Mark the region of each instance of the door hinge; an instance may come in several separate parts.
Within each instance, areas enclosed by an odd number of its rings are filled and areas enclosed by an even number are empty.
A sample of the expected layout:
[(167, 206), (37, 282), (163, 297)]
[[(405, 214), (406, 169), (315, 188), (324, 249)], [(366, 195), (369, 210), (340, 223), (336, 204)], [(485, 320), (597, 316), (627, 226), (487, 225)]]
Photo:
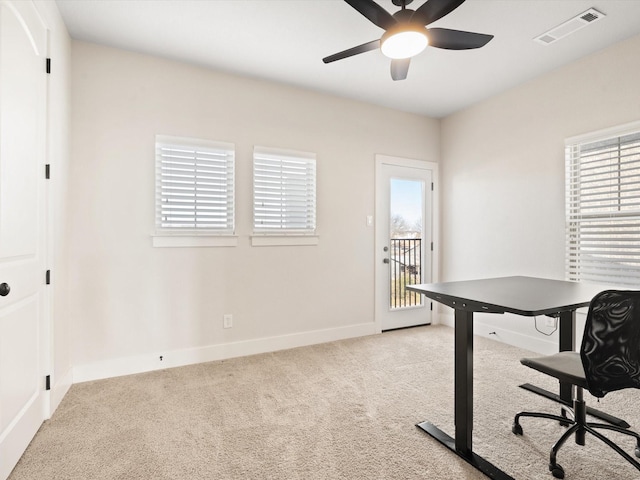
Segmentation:
[(49, 74), (51, 73), (51, 58), (47, 58), (46, 61), (46, 73)]
[(50, 164), (46, 164), (45, 167), (45, 179), (50, 179)]
[(51, 391), (51, 386), (50, 382), (51, 380), (50, 375), (47, 375), (45, 378), (45, 390), (49, 391), (50, 389)]
[(433, 302), (430, 302), (430, 310), (433, 311)]
[(430, 244), (430, 250), (433, 251), (434, 249), (434, 245), (432, 241)]
[(431, 182), (431, 191), (434, 191), (434, 184), (435, 183)]
[(47, 270), (46, 273), (46, 283), (48, 286), (51, 282), (51, 275), (50, 270)]

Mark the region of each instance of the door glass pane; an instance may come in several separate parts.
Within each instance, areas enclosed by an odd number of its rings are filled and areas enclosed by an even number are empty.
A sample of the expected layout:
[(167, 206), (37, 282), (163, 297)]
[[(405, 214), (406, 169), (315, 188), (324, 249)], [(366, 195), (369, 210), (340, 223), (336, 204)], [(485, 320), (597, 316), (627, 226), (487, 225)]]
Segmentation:
[(396, 309), (422, 305), (422, 295), (404, 289), (406, 285), (421, 283), (422, 261), (423, 248), (422, 241), (423, 237), (424, 199), (424, 182), (419, 180), (412, 180), (392, 178), (390, 182), (390, 266), (390, 309)]

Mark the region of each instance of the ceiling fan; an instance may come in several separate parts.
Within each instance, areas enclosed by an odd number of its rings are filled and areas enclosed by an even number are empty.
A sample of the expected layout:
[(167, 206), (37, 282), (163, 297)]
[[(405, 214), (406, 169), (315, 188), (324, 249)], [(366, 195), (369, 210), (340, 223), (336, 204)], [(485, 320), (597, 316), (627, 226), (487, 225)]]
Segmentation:
[(433, 47), (454, 50), (476, 49), (485, 46), (494, 36), (490, 35), (442, 28), (426, 28), (426, 26), (450, 13), (462, 4), (466, 0), (428, 0), (414, 11), (406, 7), (414, 0), (392, 0), (394, 5), (402, 8), (392, 15), (372, 0), (344, 0), (375, 25), (385, 30), (381, 38), (343, 51), (324, 58), (323, 63), (329, 63), (380, 48), (383, 54), (391, 59), (391, 76), (394, 81), (406, 79), (411, 58), (421, 52), (429, 45)]

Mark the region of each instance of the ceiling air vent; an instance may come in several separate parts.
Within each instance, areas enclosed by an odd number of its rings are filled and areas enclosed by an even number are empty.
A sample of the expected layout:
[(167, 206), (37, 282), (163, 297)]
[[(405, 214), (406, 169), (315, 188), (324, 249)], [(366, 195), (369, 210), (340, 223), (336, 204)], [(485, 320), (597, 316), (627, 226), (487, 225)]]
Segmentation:
[(554, 42), (569, 35), (586, 26), (606, 16), (604, 14), (592, 8), (542, 34), (534, 39), (537, 42), (544, 45), (549, 45)]

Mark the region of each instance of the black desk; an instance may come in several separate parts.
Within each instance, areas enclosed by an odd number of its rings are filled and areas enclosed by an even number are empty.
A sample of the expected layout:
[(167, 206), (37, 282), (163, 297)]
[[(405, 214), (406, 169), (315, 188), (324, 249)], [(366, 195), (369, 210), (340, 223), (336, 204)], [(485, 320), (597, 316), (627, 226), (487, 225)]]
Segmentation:
[[(593, 296), (609, 287), (572, 282), (517, 276), (477, 280), (416, 285), (406, 286), (408, 290), (416, 291), (431, 299), (455, 309), (455, 397), (454, 401), (455, 439), (451, 437), (429, 422), (421, 422), (418, 426), (489, 477), (504, 480), (514, 479), (472, 451), (473, 410), (473, 313), (478, 312), (503, 314), (508, 313), (525, 316), (547, 315), (559, 318), (559, 351), (575, 350), (575, 309), (588, 306)], [(571, 406), (572, 385), (560, 384), (560, 394), (556, 395), (531, 385), (523, 385), (523, 387)]]

